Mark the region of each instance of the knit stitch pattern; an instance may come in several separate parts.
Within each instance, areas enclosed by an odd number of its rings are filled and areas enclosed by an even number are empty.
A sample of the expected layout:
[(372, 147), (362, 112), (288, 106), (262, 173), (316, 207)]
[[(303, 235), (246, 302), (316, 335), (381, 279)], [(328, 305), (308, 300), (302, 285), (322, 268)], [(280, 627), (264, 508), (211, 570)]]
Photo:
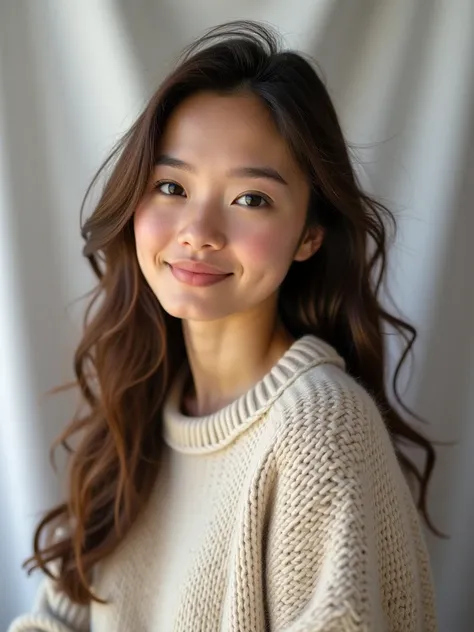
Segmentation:
[(378, 408), (366, 391), (344, 371), (344, 362), (332, 348), (313, 336), (305, 336), (296, 342), (265, 377), (246, 394), (213, 415), (191, 418), (180, 413), (181, 391), (187, 373), (183, 370), (170, 393), (163, 414), (163, 434), (166, 446), (149, 505), (116, 550), (95, 568), (93, 590), (110, 603), (79, 607), (57, 592), (52, 581), (43, 579), (33, 613), (16, 618), (8, 632), (292, 632), (433, 632), (437, 629), (429, 560), (417, 511)]

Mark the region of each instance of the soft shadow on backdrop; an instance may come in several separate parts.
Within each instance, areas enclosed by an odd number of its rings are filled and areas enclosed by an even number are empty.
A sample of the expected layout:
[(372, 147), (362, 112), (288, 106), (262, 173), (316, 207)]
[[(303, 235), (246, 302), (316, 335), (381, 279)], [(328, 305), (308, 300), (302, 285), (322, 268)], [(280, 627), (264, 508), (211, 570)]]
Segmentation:
[(473, 212), (469, 212), (474, 198), (474, 3), (470, 0), (299, 0), (180, 0), (106, 0), (93, 1), (16, 0), (0, 6), (0, 569), (0, 630), (17, 614), (29, 609), (40, 575), (27, 579), (19, 564), (30, 553), (32, 529), (40, 512), (58, 499), (62, 485), (48, 466), (47, 447), (69, 417), (75, 403), (72, 395), (43, 399), (44, 392), (71, 377), (71, 354), (79, 335), (82, 304), (72, 303), (91, 287), (92, 278), (80, 254), (79, 207), (85, 188), (109, 149), (136, 116), (182, 47), (208, 27), (236, 17), (265, 20), (280, 28), (288, 44), (315, 57), (333, 96), (362, 182), (395, 211), (400, 227), (390, 258), (390, 288), (403, 314), (419, 328), (415, 365), (405, 375), (405, 398), (431, 425), (421, 428), (433, 438), (458, 442), (454, 447), (441, 449), (430, 497), (433, 518), (438, 526), (452, 535), (448, 542), (429, 538), (438, 596), (441, 631), (469, 632), (473, 620), (474, 550), (471, 533), (474, 516), (474, 494), (470, 480), (474, 455), (474, 374)]

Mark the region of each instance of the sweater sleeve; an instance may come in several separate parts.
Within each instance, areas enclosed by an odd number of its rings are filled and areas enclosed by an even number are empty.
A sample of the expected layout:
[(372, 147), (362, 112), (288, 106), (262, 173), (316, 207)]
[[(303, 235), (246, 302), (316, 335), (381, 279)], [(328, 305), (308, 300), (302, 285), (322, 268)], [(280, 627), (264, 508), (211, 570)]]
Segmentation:
[(436, 628), (432, 588), (428, 559), (416, 511), (383, 422), (374, 403), (357, 384), (328, 384), (309, 394), (299, 395), (283, 413), (284, 424), (275, 454), (278, 472), (267, 534), (265, 575), (267, 615), (272, 632), (434, 632)]
[(89, 613), (89, 607), (72, 603), (69, 598), (56, 589), (55, 582), (46, 576), (39, 585), (32, 612), (18, 617), (12, 622), (7, 632), (89, 632), (90, 628)]

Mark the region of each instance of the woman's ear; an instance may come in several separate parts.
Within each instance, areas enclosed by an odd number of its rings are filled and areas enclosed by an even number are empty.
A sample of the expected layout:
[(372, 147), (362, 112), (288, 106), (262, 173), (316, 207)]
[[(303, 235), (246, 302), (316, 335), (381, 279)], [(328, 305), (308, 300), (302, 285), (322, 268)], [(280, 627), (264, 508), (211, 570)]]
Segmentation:
[(294, 257), (294, 261), (305, 261), (315, 254), (321, 246), (324, 238), (324, 229), (320, 226), (307, 227), (303, 240), (302, 239)]

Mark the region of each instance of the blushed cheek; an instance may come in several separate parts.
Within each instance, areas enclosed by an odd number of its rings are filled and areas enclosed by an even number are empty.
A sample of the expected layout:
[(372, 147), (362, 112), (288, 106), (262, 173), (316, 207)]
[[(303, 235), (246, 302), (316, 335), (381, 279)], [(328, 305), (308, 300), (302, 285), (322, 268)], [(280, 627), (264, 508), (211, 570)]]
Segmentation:
[(166, 243), (171, 232), (170, 221), (164, 216), (154, 212), (152, 208), (146, 207), (136, 211), (134, 218), (134, 226), (135, 238), (137, 249), (143, 256), (153, 255), (162, 250)]
[(290, 265), (294, 246), (291, 234), (284, 230), (275, 231), (267, 230), (252, 234), (247, 236), (245, 242), (242, 246), (245, 251), (245, 260), (244, 267), (249, 265), (263, 274), (271, 273), (273, 277), (285, 275)]

